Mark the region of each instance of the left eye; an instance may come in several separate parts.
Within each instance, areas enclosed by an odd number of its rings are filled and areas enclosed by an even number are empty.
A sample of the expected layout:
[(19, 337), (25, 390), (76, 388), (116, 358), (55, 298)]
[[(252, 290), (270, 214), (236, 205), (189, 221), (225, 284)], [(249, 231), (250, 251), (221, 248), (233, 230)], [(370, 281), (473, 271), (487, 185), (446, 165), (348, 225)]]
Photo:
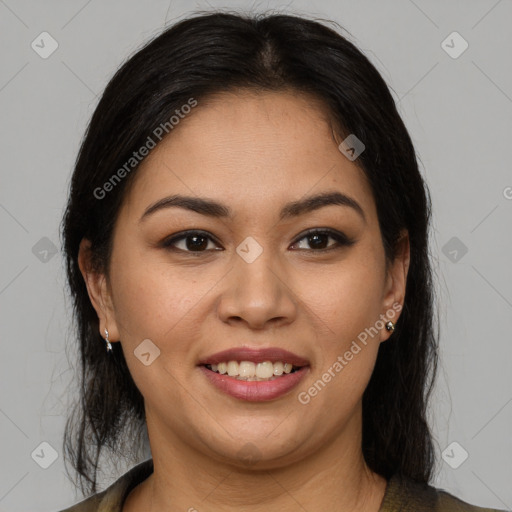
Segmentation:
[[(309, 248), (312, 249), (321, 251), (324, 250), (328, 250), (337, 248), (341, 246), (348, 246), (353, 244), (354, 242), (341, 233), (329, 230), (311, 230), (304, 236), (296, 241), (293, 245), (299, 245), (298, 249), (309, 249), (304, 246), (309, 244)], [(334, 243), (328, 244), (328, 239), (334, 240)]]

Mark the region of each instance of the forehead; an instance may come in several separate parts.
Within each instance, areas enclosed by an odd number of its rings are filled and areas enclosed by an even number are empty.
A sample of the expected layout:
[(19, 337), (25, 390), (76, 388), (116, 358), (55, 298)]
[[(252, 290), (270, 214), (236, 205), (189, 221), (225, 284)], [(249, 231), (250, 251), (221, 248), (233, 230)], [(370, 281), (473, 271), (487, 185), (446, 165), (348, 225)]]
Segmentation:
[(251, 205), (256, 209), (270, 211), (282, 203), (313, 193), (334, 189), (352, 195), (371, 216), (374, 207), (371, 190), (365, 174), (360, 167), (346, 158), (338, 149), (340, 138), (334, 134), (325, 105), (319, 100), (308, 95), (289, 92), (250, 92), (220, 93), (198, 102), (198, 106), (175, 127), (140, 164), (124, 202), (125, 208), (135, 215), (149, 204), (169, 194), (177, 193), (215, 198), (229, 203), (233, 210)]

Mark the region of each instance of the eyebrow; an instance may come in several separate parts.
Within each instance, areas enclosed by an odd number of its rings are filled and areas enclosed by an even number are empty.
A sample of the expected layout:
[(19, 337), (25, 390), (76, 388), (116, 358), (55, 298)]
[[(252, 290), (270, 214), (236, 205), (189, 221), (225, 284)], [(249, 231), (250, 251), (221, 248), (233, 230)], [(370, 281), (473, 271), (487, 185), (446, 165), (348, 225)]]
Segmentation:
[[(207, 216), (215, 218), (233, 218), (233, 212), (229, 207), (211, 199), (179, 195), (173, 195), (161, 199), (149, 206), (144, 212), (139, 221), (141, 222), (148, 217), (158, 211), (172, 207), (179, 207), (185, 209)], [(366, 217), (362, 208), (356, 200), (340, 192), (325, 192), (315, 195), (306, 197), (299, 200), (287, 203), (282, 209), (279, 216), (280, 221), (301, 215), (327, 206), (334, 205), (349, 207), (358, 213), (366, 223)]]

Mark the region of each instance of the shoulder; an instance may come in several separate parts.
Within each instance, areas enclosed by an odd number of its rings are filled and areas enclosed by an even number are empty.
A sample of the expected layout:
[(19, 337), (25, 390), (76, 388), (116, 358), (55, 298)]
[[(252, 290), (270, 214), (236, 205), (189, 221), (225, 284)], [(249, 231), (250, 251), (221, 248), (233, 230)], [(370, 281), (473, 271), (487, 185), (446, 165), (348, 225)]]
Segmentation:
[(506, 512), (503, 510), (479, 507), (474, 505), (469, 504), (465, 502), (453, 495), (445, 491), (440, 489), (435, 489), (438, 496), (438, 511), (455, 512), (461, 511), (474, 512)]
[(463, 501), (445, 490), (423, 483), (417, 482), (407, 477), (401, 477), (395, 474), (389, 481), (381, 507), (380, 512), (399, 512), (403, 511), (412, 512), (505, 512), (500, 510), (480, 507), (475, 506)]
[(58, 512), (97, 512), (100, 510), (100, 506), (106, 495), (110, 492), (110, 487), (108, 489), (102, 492), (93, 495), (77, 504), (63, 510)]
[(153, 459), (148, 459), (129, 470), (104, 491), (97, 493), (74, 505), (58, 512), (122, 512), (123, 503), (126, 497), (132, 489), (148, 477), (153, 471)]

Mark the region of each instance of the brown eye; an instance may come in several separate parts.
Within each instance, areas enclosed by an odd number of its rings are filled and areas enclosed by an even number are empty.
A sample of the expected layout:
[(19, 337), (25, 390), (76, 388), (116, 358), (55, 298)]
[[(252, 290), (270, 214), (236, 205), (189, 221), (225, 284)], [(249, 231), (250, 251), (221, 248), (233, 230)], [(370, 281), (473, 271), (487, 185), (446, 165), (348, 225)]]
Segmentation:
[(218, 250), (220, 249), (214, 242), (211, 236), (203, 232), (197, 231), (189, 231), (177, 235), (163, 242), (162, 246), (171, 250), (176, 250), (186, 252), (204, 252), (210, 250)]
[(313, 234), (306, 237), (308, 243), (311, 248), (316, 249), (325, 249), (328, 245), (329, 239), (333, 239), (329, 235), (322, 233), (317, 234)]
[[(337, 231), (324, 229), (323, 230), (315, 229), (308, 232), (296, 241), (294, 244), (298, 249), (303, 250), (312, 249), (318, 251), (323, 251), (340, 248), (343, 246), (350, 246), (354, 244), (355, 240), (349, 238), (342, 233)], [(330, 240), (334, 241), (334, 243), (328, 241)]]
[(187, 250), (196, 250), (200, 251), (206, 249), (208, 245), (208, 238), (200, 235), (196, 235), (190, 236), (190, 235), (184, 238), (185, 244)]

